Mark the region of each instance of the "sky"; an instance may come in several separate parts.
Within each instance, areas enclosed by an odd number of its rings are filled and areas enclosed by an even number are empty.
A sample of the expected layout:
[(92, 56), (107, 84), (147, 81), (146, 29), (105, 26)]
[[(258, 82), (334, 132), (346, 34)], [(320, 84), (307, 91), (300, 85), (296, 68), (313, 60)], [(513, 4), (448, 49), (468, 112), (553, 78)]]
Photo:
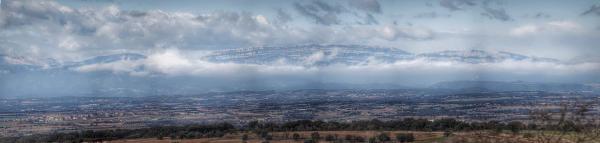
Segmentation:
[[(338, 0), (218, 0), (180, 0), (176, 1), (154, 0), (34, 0), (2, 0), (0, 4), (0, 54), (38, 60), (53, 59), (59, 62), (79, 61), (98, 56), (122, 53), (138, 53), (148, 56), (147, 60), (95, 65), (78, 68), (77, 72), (109, 71), (117, 75), (146, 76), (159, 73), (168, 77), (191, 76), (196, 78), (219, 77), (237, 82), (267, 82), (280, 83), (292, 79), (310, 82), (314, 81), (360, 83), (414, 83), (429, 84), (445, 80), (489, 78), (493, 80), (522, 80), (564, 82), (600, 82), (600, 56), (600, 0), (579, 0), (575, 1), (557, 0)], [(292, 46), (309, 44), (352, 44), (396, 48), (416, 54), (453, 50), (465, 50), (504, 51), (535, 57), (558, 59), (562, 63), (543, 63), (528, 61), (511, 61), (489, 64), (472, 64), (415, 60), (361, 65), (337, 65), (325, 67), (311, 67), (282, 64), (274, 65), (261, 65), (226, 63), (213, 63), (198, 58), (211, 52), (226, 49), (268, 46)], [(151, 71), (139, 72), (140, 66)]]
[(139, 1), (101, 0), (18, 1), (4, 0), (2, 4), (2, 28), (0, 45), (2, 52), (17, 55), (31, 55), (49, 57), (59, 59), (80, 59), (95, 55), (125, 51), (146, 52), (171, 48), (186, 49), (195, 51), (247, 47), (282, 45), (316, 44), (329, 43), (375, 45), (398, 48), (415, 53), (450, 50), (478, 49), (514, 52), (529, 55), (567, 60), (598, 60), (598, 43), (600, 27), (598, 0), (563, 1), (557, 0), (540, 1), (532, 0), (506, 1), (484, 0), (421, 0), (383, 1), (371, 0), (309, 1), (283, 1), (273, 0), (259, 1), (239, 0), (209, 1), (184, 0), (175, 2), (158, 0)]

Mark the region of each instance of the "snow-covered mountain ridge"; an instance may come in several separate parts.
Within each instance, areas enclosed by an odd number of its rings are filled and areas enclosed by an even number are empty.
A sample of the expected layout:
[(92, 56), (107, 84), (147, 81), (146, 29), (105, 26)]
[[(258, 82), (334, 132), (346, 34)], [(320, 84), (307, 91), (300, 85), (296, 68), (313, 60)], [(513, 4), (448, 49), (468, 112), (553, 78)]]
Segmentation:
[[(488, 63), (494, 63), (506, 61), (520, 61), (543, 62), (560, 63), (560, 61), (555, 59), (535, 57), (502, 51), (496, 52), (477, 50), (451, 51), (445, 51), (416, 54), (412, 53), (396, 48), (368, 46), (362, 45), (306, 45), (279, 47), (258, 47), (220, 50), (213, 51), (209, 54), (202, 57), (202, 59), (210, 62), (219, 63), (255, 64), (264, 65), (283, 62), (288, 64), (297, 65), (305, 65), (324, 66), (334, 64), (353, 65), (375, 61), (386, 63), (392, 63), (398, 61), (420, 60), (457, 62), (473, 64)], [(53, 59), (38, 59), (16, 56), (0, 55), (0, 65), (5, 68), (17, 66), (26, 66), (30, 69), (34, 68), (53, 69), (60, 68), (64, 69), (74, 68), (87, 65), (113, 63), (111, 62), (144, 60), (148, 56), (135, 53), (121, 53), (115, 54), (92, 57), (82, 61), (62, 62), (60, 63)]]

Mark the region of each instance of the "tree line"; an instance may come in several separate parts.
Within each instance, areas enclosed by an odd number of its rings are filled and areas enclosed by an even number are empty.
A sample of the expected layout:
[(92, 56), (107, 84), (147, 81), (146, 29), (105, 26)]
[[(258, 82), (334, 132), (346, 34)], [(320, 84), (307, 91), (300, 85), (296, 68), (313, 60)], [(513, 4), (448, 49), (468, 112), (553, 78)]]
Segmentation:
[(105, 130), (96, 130), (98, 131), (91, 130), (66, 133), (62, 133), (42, 134), (20, 137), (0, 138), (0, 142), (13, 143), (23, 143), (46, 142), (76, 143), (83, 142), (98, 142), (114, 140), (144, 138), (153, 138), (162, 139), (166, 137), (177, 139), (191, 139), (200, 138), (221, 137), (227, 134), (236, 132), (236, 128), (232, 124), (226, 123), (216, 123), (218, 124), (197, 125), (175, 126), (161, 126), (138, 129), (127, 129)]
[[(369, 137), (368, 139), (363, 136), (359, 135), (354, 135), (348, 134), (343, 136), (336, 134), (328, 134), (323, 137), (320, 133), (315, 131), (311, 133), (307, 138), (295, 132), (290, 138), (287, 134), (280, 138), (287, 140), (291, 139), (295, 141), (302, 141), (305, 143), (316, 143), (322, 141), (330, 142), (335, 143), (361, 143), (365, 142), (374, 143), (381, 143), (390, 142), (394, 140), (401, 143), (412, 142), (416, 139), (413, 133), (395, 133), (395, 139), (392, 138), (389, 133), (383, 132), (380, 133), (375, 136)], [(273, 138), (258, 136), (263, 139), (263, 143), (268, 143)], [(248, 135), (244, 134), (242, 137), (242, 142), (245, 143), (248, 141)]]
[(349, 131), (380, 130), (383, 131), (390, 130), (399, 130), (422, 131), (448, 131), (446, 130), (459, 131), (486, 130), (494, 129), (501, 130), (513, 130), (517, 131), (525, 129), (529, 127), (535, 127), (535, 125), (526, 125), (517, 121), (506, 123), (497, 121), (481, 122), (467, 122), (449, 118), (434, 120), (421, 119), (405, 118), (407, 119), (386, 121), (376, 120), (346, 122), (341, 122), (329, 121), (331, 122), (304, 120), (292, 121), (279, 124), (278, 123), (253, 121), (248, 123), (245, 127), (241, 128), (242, 130), (279, 132), (286, 131), (342, 131), (340, 130)]

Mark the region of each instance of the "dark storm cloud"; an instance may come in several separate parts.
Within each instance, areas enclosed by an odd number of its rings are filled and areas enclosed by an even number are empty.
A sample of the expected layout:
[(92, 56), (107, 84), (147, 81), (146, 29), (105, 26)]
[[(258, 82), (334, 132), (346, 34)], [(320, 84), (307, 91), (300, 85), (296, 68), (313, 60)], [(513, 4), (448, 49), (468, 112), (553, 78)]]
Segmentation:
[[(492, 4), (496, 3), (497, 4), (501, 2), (497, 1), (487, 0), (480, 3), (479, 2), (481, 1), (473, 0), (440, 0), (440, 6), (441, 6), (448, 9), (452, 11), (463, 10), (471, 9), (477, 7), (472, 7), (475, 6), (480, 5), (482, 10), (481, 15), (487, 17), (491, 19), (503, 21), (509, 21), (514, 19), (508, 14), (504, 8), (500, 7), (492, 7)], [(425, 16), (429, 16), (431, 17), (433, 15), (422, 15)]]
[(359, 18), (356, 22), (356, 24), (363, 25), (375, 25), (379, 24), (379, 22), (373, 15), (369, 13), (365, 13), (364, 16), (358, 15), (360, 14), (355, 14), (356, 17), (360, 17)]
[(432, 3), (428, 1), (429, 2), (427, 2), (424, 4), (428, 7), (433, 7), (433, 3)]
[(316, 24), (331, 25), (340, 24), (341, 19), (337, 16), (345, 11), (345, 9), (343, 6), (339, 5), (331, 5), (325, 2), (321, 1), (310, 1), (312, 2), (301, 4), (303, 3), (294, 3), (294, 7), (301, 15), (314, 19)]
[(350, 6), (357, 8), (357, 9), (369, 12), (376, 13), (380, 13), (382, 12), (380, 3), (376, 0), (350, 0), (349, 2)]
[(542, 12), (540, 12), (533, 15), (529, 16), (526, 16), (530, 18), (541, 19), (545, 19), (553, 17), (550, 15), (550, 14)]
[(292, 16), (284, 10), (280, 8), (278, 9), (277, 10), (277, 17), (276, 17), (280, 22), (284, 23), (289, 22), (293, 20)]
[(143, 17), (147, 15), (147, 12), (142, 11), (138, 11), (134, 10), (132, 11), (125, 11), (121, 13), (126, 14), (127, 14), (133, 17)]
[(497, 9), (488, 7), (484, 7), (485, 13), (482, 13), (482, 15), (487, 17), (491, 19), (501, 20), (502, 21), (508, 21), (512, 20), (511, 16), (508, 15), (504, 9), (500, 8)]
[(379, 24), (379, 23), (375, 18), (373, 15), (369, 14), (367, 14), (365, 20), (365, 24), (369, 24), (367, 25), (374, 24)]
[(595, 15), (600, 16), (600, 5), (594, 5), (592, 6), (587, 10), (580, 14), (583, 15), (581, 16), (592, 14), (597, 14)]
[(52, 2), (43, 1), (27, 5), (25, 1), (3, 1), (2, 6), (0, 14), (5, 16), (0, 17), (6, 19), (0, 19), (0, 26), (6, 27), (26, 25), (43, 21), (48, 21), (54, 23), (58, 23), (64, 25), (69, 19), (67, 18), (71, 15), (68, 15), (67, 11), (71, 11), (71, 9), (57, 4)]
[(508, 21), (512, 20), (512, 17), (508, 14), (507, 13), (505, 9), (501, 7), (494, 8), (490, 7), (490, 5), (492, 1), (489, 0), (484, 2), (483, 7), (484, 13), (481, 14), (491, 19), (494, 19), (502, 21)]
[(317, 24), (328, 25), (337, 25), (345, 23), (351, 23), (355, 21), (356, 24), (371, 25), (379, 24), (379, 22), (373, 14), (381, 14), (381, 7), (378, 1), (374, 0), (352, 0), (348, 2), (348, 5), (344, 5), (339, 3), (330, 3), (322, 1), (311, 1), (306, 3), (300, 2), (294, 3), (294, 8), (299, 14), (312, 20)]
[(448, 18), (446, 17), (451, 17), (451, 15), (449, 14), (441, 14), (434, 12), (423, 12), (425, 13), (420, 13), (413, 16), (415, 18), (433, 18), (444, 17)]
[(475, 0), (441, 0), (440, 2), (440, 6), (441, 6), (448, 9), (452, 11), (461, 10), (463, 10), (465, 6), (473, 6), (478, 5), (475, 2)]

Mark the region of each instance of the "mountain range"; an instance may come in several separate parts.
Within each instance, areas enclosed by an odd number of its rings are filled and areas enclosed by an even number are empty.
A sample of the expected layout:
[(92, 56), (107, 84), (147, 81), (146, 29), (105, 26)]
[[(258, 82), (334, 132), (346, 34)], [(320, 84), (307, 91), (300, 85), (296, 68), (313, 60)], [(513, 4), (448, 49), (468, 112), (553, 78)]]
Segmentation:
[[(494, 52), (479, 50), (449, 51), (415, 54), (396, 48), (367, 46), (361, 45), (302, 45), (298, 46), (278, 47), (261, 47), (230, 49), (213, 51), (209, 54), (203, 57), (203, 59), (211, 62), (220, 63), (259, 64), (272, 64), (280, 62), (296, 65), (307, 65), (324, 66), (334, 64), (354, 65), (363, 64), (374, 61), (385, 63), (392, 63), (398, 61), (420, 60), (458, 62), (474, 64), (485, 63), (494, 63), (506, 61), (521, 61), (544, 62), (560, 63), (561, 61), (555, 59), (535, 57), (502, 51), (498, 52)], [(134, 53), (121, 53), (116, 54), (93, 57), (80, 61), (57, 62), (57, 60), (51, 59), (36, 59), (27, 57), (6, 55), (0, 55), (0, 70), (23, 70), (56, 69), (74, 68), (87, 65), (99, 64), (123, 61), (133, 61), (147, 59), (146, 55)]]
[[(134, 53), (117, 54), (98, 56), (79, 61), (59, 62), (53, 59), (37, 59), (30, 57), (7, 55), (0, 55), (0, 96), (42, 96), (83, 95), (151, 95), (174, 94), (190, 94), (213, 91), (253, 90), (314, 88), (335, 89), (380, 89), (409, 88), (406, 83), (351, 84), (314, 81), (290, 82), (285, 84), (280, 81), (273, 81), (249, 78), (254, 84), (248, 84), (234, 80), (228, 81), (210, 77), (199, 78), (187, 76), (176, 77), (162, 76), (154, 76), (146, 77), (102, 71), (94, 72), (80, 72), (76, 70), (80, 67), (91, 65), (113, 63), (125, 61), (140, 61), (148, 59), (146, 55)], [(454, 51), (446, 51), (415, 54), (395, 48), (378, 47), (359, 45), (302, 45), (287, 47), (259, 47), (239, 49), (215, 50), (201, 59), (215, 63), (231, 63), (269, 65), (282, 62), (288, 64), (305, 66), (358, 65), (368, 63), (373, 61), (387, 63), (402, 61), (418, 60), (452, 62), (471, 64), (492, 63), (507, 61), (523, 61), (560, 63), (560, 60), (527, 56), (508, 52), (494, 52), (478, 50)], [(425, 88), (436, 89), (447, 89), (458, 90), (475, 89), (499, 91), (518, 91), (525, 90), (558, 91), (589, 90), (589, 86), (578, 84), (555, 84), (520, 82), (453, 81), (449, 82), (441, 82)]]
[(433, 61), (448, 61), (469, 63), (473, 64), (482, 63), (489, 63), (500, 62), (509, 60), (518, 61), (530, 60), (536, 62), (561, 62), (555, 59), (534, 57), (502, 51), (498, 52), (492, 52), (480, 50), (450, 51), (446, 51), (417, 54), (411, 53), (397, 48), (383, 47), (378, 47), (359, 45), (300, 45), (302, 46), (282, 47), (260, 47), (236, 49), (224, 50), (216, 51), (206, 57), (207, 59), (214, 62), (229, 62), (240, 63), (263, 64), (267, 64), (282, 60), (288, 63), (295, 64), (300, 64), (315, 63), (317, 65), (341, 64), (352, 65), (359, 64), (374, 60), (378, 62), (390, 63), (398, 61), (402, 61), (419, 59)]
[(499, 81), (445, 81), (443, 82), (439, 82), (431, 86), (430, 88), (435, 89), (447, 89), (467, 91), (495, 91), (499, 92), (508, 91), (539, 91), (552, 92), (575, 91), (592, 91), (600, 89), (593, 86), (584, 84), (568, 83), (542, 83), (519, 81), (505, 81), (507, 82)]

